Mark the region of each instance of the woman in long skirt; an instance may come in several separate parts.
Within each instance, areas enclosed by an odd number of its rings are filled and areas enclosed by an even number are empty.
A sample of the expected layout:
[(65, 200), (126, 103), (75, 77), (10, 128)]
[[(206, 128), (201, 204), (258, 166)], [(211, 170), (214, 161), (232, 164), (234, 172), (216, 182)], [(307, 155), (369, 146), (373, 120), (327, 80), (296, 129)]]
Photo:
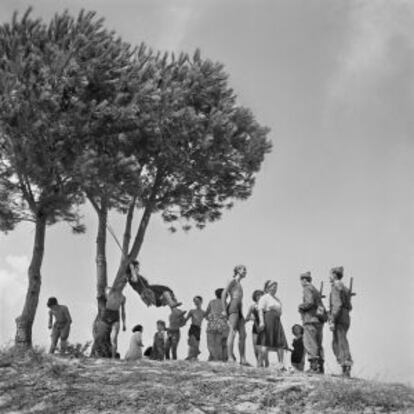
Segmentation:
[(280, 319), (282, 312), (282, 305), (280, 301), (276, 296), (278, 285), (276, 281), (270, 281), (270, 280), (265, 283), (264, 289), (265, 293), (260, 299), (258, 305), (259, 316), (260, 322), (258, 343), (261, 347), (261, 356), (263, 359), (262, 363), (265, 367), (269, 366), (268, 353), (270, 351), (276, 351), (278, 356), (279, 366), (280, 369), (284, 369), (284, 350), (289, 349), (283, 327)]

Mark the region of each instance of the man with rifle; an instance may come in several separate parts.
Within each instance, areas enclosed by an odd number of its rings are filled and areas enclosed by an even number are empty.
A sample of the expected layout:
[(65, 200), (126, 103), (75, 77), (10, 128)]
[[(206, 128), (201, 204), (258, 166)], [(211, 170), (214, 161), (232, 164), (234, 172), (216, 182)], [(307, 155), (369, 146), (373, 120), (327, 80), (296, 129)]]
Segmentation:
[(352, 279), (351, 277), (350, 288), (347, 288), (342, 281), (344, 270), (343, 266), (331, 268), (330, 275), (331, 290), (330, 299), (330, 305), (329, 320), (330, 328), (333, 333), (332, 348), (339, 364), (342, 368), (342, 375), (348, 378), (350, 377), (351, 369), (353, 363), (349, 348), (349, 344), (346, 336), (350, 326), (350, 312), (352, 309), (351, 298), (354, 294), (352, 292)]
[(322, 302), (321, 294), (311, 282), (312, 282), (311, 272), (307, 272), (300, 275), (300, 281), (303, 288), (303, 301), (299, 306), (299, 311), (302, 317), (304, 332), (304, 344), (310, 365), (309, 373), (323, 373), (324, 355), (322, 344), (323, 336), (323, 326), (327, 319), (326, 311)]

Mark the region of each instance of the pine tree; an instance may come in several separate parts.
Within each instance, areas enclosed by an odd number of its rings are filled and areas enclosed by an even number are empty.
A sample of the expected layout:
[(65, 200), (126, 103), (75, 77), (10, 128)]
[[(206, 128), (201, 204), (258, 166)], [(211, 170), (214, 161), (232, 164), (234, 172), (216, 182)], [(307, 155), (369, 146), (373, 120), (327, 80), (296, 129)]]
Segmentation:
[[(146, 115), (148, 119), (140, 134), (147, 141), (145, 167), (141, 173), (140, 204), (142, 208), (142, 217), (127, 257), (122, 260), (113, 285), (113, 289), (123, 289), (126, 282), (125, 271), (129, 262), (137, 257), (142, 246), (149, 221), (153, 213), (160, 213), (173, 233), (179, 225), (187, 232), (193, 225), (200, 229), (221, 218), (223, 210), (230, 209), (236, 200), (245, 200), (251, 195), (256, 175), (260, 168), (266, 153), (271, 150), (271, 144), (267, 137), (269, 129), (258, 124), (250, 110), (237, 105), (236, 96), (228, 84), (228, 77), (222, 65), (202, 58), (197, 50), (192, 58), (182, 53), (177, 59), (174, 55), (158, 54), (155, 60), (158, 76), (158, 89), (152, 98), (152, 104)], [(132, 229), (126, 225), (126, 233)]]
[(46, 230), (46, 226), (63, 220), (72, 223), (74, 231), (82, 231), (76, 207), (83, 200), (77, 184), (68, 173), (74, 166), (75, 156), (72, 146), (70, 125), (70, 115), (65, 110), (67, 90), (76, 86), (79, 81), (71, 57), (73, 47), (67, 27), (69, 23), (66, 15), (56, 18), (50, 26), (31, 18), (29, 9), (20, 20), (14, 15), (11, 23), (6, 23), (0, 27), (0, 137), (0, 186), (3, 190), (0, 203), (0, 221), (2, 230), (11, 230), (21, 221), (34, 222), (35, 228), (33, 251), (28, 273), (28, 287), (22, 314), (17, 318), (16, 345), (32, 346), (32, 327), (38, 302), (41, 282), (41, 267), (43, 259)]

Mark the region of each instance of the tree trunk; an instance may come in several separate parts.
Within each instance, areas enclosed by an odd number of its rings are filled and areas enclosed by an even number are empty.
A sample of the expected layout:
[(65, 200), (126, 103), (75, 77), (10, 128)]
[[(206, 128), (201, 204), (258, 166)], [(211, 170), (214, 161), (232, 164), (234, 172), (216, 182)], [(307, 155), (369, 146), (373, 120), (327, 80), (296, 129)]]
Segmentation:
[[(145, 207), (136, 236), (135, 237), (132, 247), (128, 256), (122, 255), (122, 259), (113, 283), (112, 289), (122, 291), (127, 282), (125, 275), (126, 275), (126, 270), (129, 263), (137, 258), (140, 251), (151, 216), (154, 209), (157, 193), (160, 186), (163, 174), (163, 170), (159, 169), (154, 182), (149, 199)], [(125, 240), (125, 234), (124, 236), (124, 242)]]
[[(102, 302), (105, 302), (101, 299), (105, 298), (105, 292), (107, 285), (107, 272), (106, 249), (106, 234), (107, 218), (108, 212), (106, 207), (103, 202), (101, 208), (98, 214), (98, 229), (96, 243), (96, 260), (97, 282), (97, 290), (98, 312), (100, 314), (102, 310)], [(103, 304), (105, 307), (105, 303)]]
[(94, 204), (94, 206), (98, 216), (98, 228), (96, 242), (96, 260), (97, 282), (97, 299), (98, 313), (93, 323), (93, 328), (92, 326), (94, 342), (91, 351), (91, 356), (98, 357), (111, 357), (110, 332), (110, 328), (102, 320), (106, 305), (107, 272), (106, 249), (106, 240), (107, 222), (108, 210), (105, 202), (102, 199), (101, 206)]
[(128, 264), (132, 261), (136, 259), (142, 246), (145, 234), (152, 213), (152, 209), (148, 205), (144, 211), (131, 251), (131, 252), (127, 257), (123, 255), (123, 256), (114, 281), (113, 284), (112, 289), (122, 291), (125, 286), (127, 281), (125, 277), (126, 272)]
[(44, 253), (46, 226), (46, 217), (40, 214), (36, 217), (34, 244), (31, 262), (28, 271), (28, 287), (23, 310), (20, 316), (16, 318), (16, 326), (15, 345), (22, 347), (32, 347), (32, 328), (38, 304), (41, 282), (41, 269)]

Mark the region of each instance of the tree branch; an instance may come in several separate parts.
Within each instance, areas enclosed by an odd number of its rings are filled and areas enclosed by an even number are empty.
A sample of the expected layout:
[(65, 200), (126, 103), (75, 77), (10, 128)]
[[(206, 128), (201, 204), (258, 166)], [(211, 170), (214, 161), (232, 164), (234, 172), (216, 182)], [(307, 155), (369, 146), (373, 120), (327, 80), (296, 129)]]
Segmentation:
[(88, 199), (95, 210), (98, 214), (101, 214), (101, 208), (98, 204), (94, 199), (92, 195), (89, 191), (85, 191), (85, 193)]
[[(138, 196), (134, 196), (129, 206), (126, 218), (125, 227), (123, 238), (123, 242), (122, 249), (124, 256), (128, 255), (129, 248), (131, 236), (131, 231), (133, 219), (137, 197)], [(123, 258), (122, 256), (121, 261), (122, 263)]]
[(138, 255), (142, 245), (147, 227), (156, 201), (156, 195), (161, 184), (164, 173), (164, 168), (159, 167), (152, 187), (150, 196), (146, 205), (131, 249), (127, 257), (122, 260), (117, 272), (113, 285), (113, 290), (122, 290), (126, 284), (125, 273), (128, 265), (131, 261), (136, 259)]

